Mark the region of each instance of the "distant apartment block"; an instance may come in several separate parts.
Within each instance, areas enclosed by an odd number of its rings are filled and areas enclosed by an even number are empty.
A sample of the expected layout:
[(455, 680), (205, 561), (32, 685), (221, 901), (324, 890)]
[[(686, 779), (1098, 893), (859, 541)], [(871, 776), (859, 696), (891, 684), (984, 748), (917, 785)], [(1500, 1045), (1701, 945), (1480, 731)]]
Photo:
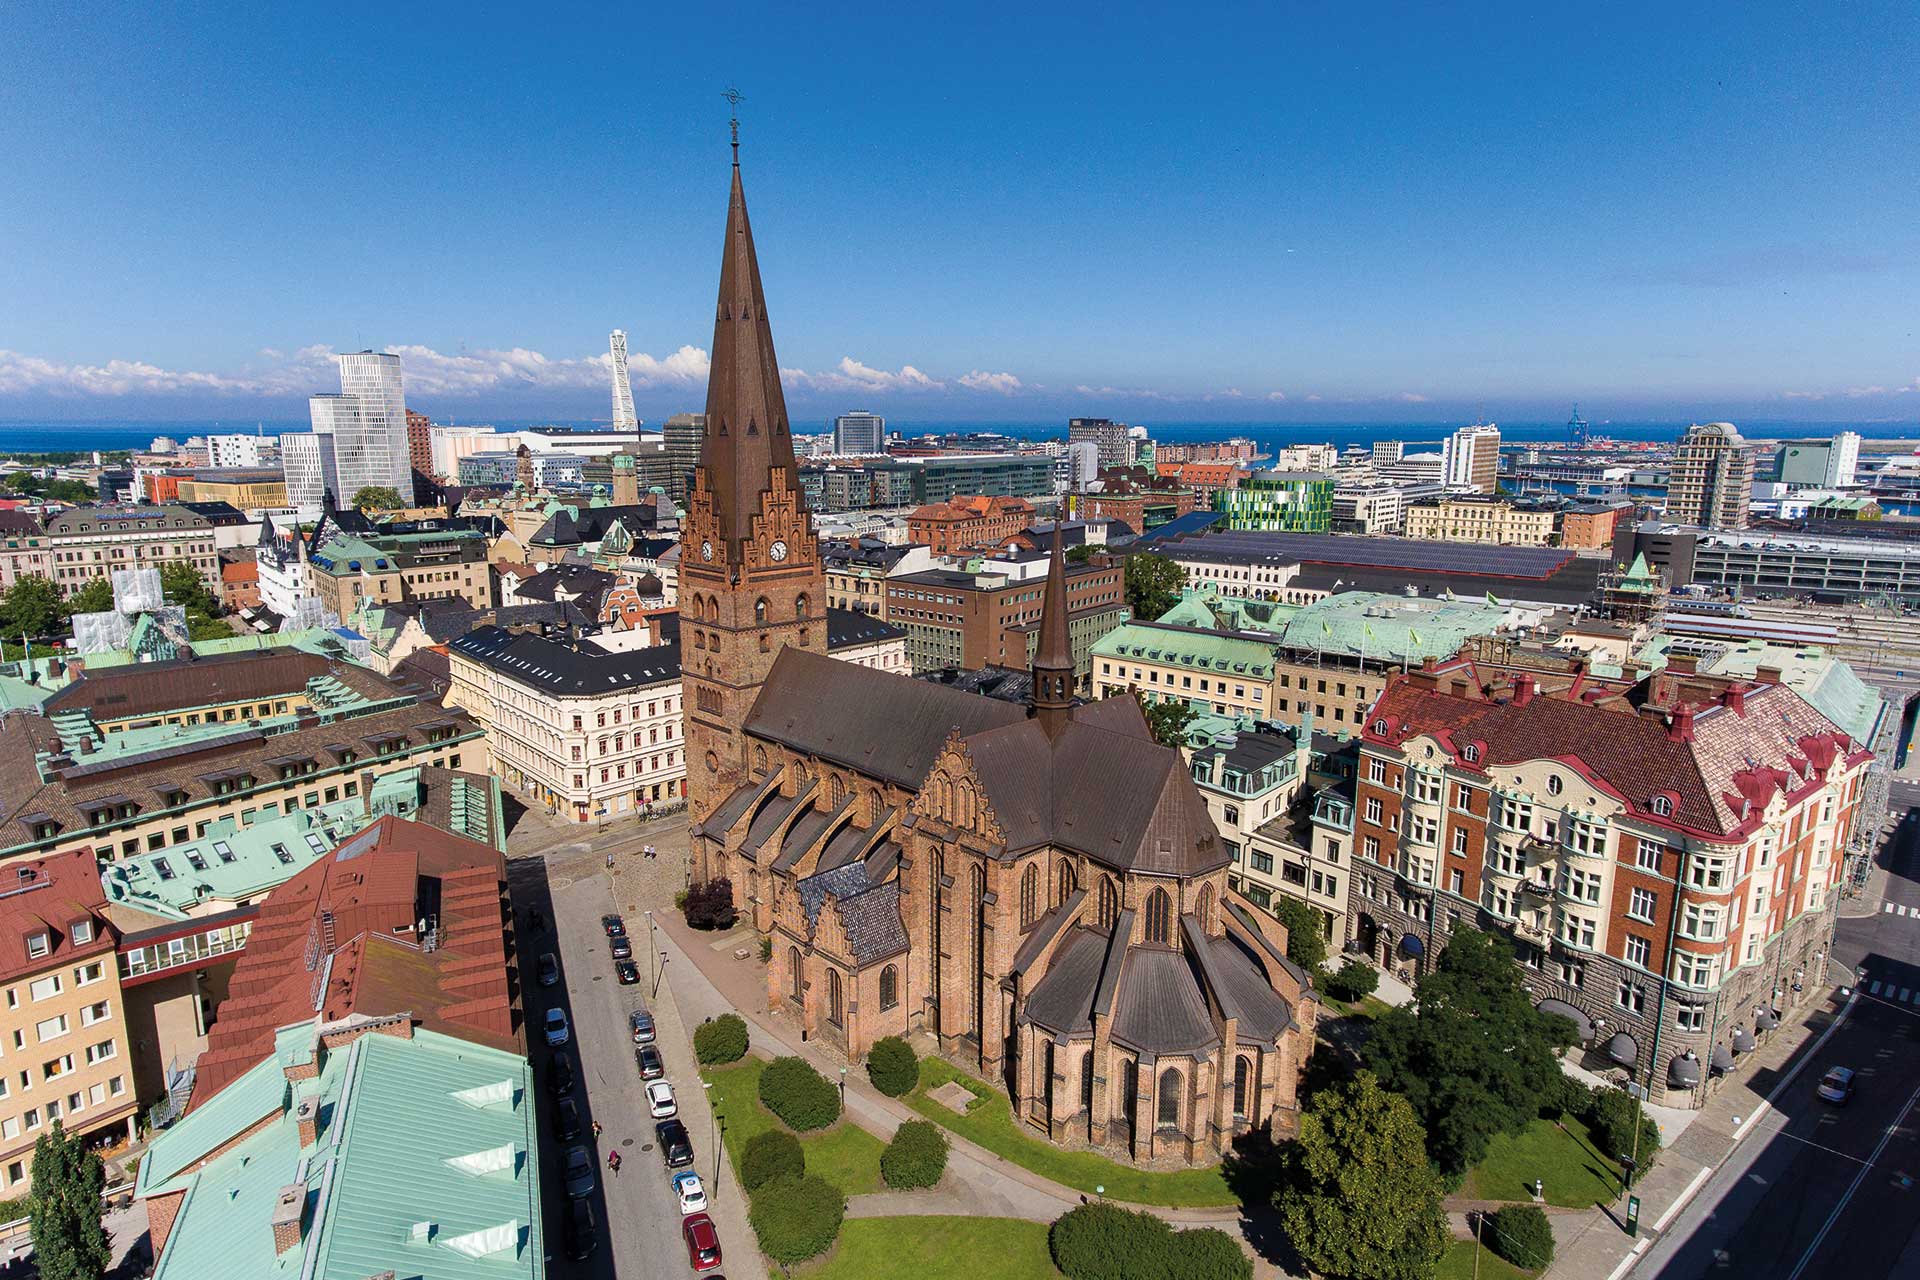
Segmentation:
[(1749, 525), (1755, 462), (1753, 450), (1730, 422), (1692, 425), (1676, 447), (1670, 467), (1664, 515), (1671, 521), (1714, 529), (1744, 530)]
[(1457, 430), (1444, 440), (1441, 457), (1444, 483), (1448, 486), (1482, 494), (1493, 494), (1498, 488), (1499, 451), (1501, 437), (1496, 425), (1484, 423), (1476, 423)]

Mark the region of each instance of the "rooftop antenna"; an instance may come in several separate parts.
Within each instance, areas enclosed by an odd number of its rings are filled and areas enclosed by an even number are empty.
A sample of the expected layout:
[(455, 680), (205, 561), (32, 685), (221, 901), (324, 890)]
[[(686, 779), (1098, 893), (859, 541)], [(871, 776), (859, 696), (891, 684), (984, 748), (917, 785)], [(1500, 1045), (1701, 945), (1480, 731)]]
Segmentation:
[(729, 122), (734, 166), (738, 166), (738, 135), (739, 121), (737, 117), (738, 104), (746, 99), (735, 87), (730, 86), (722, 95), (730, 104), (731, 114)]

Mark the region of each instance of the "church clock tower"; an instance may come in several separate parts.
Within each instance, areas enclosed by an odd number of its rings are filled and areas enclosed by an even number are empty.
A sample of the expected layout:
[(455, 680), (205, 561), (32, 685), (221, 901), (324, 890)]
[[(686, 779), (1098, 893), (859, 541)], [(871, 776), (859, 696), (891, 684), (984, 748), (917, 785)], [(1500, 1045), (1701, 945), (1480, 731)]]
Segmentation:
[[(792, 644), (826, 652), (824, 569), (803, 498), (739, 168), (736, 136), (706, 407), (706, 430), (683, 528), (679, 582), (680, 634), (690, 822), (697, 825), (748, 776), (742, 726), (781, 646)], [(695, 874), (710, 877), (723, 869), (701, 866)]]

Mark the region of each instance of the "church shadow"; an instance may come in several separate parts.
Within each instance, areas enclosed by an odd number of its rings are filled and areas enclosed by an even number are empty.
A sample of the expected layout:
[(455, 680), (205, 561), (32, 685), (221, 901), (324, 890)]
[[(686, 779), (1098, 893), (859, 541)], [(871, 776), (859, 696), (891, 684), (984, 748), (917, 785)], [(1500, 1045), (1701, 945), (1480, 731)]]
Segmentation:
[(1255, 1131), (1237, 1136), (1222, 1163), (1222, 1175), (1240, 1204), (1240, 1231), (1257, 1255), (1291, 1275), (1307, 1275), (1306, 1267), (1290, 1244), (1273, 1203), (1284, 1170), (1284, 1147), (1264, 1131)]

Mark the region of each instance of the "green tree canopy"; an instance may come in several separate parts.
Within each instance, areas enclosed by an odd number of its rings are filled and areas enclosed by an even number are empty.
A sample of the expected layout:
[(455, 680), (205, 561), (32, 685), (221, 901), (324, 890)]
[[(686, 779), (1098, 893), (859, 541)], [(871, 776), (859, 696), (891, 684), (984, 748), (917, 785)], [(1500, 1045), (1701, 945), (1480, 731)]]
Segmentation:
[(1428, 1280), (1444, 1251), (1449, 1234), (1442, 1206), (1442, 1183), (1427, 1161), (1423, 1130), (1405, 1100), (1383, 1090), (1371, 1074), (1363, 1072), (1351, 1080), (1316, 1093), (1302, 1114), (1297, 1140), (1285, 1149), (1283, 1179), (1274, 1199), (1290, 1243), (1314, 1271), (1339, 1280)]
[(1154, 739), (1162, 745), (1177, 750), (1183, 748), (1185, 727), (1198, 715), (1192, 706), (1183, 701), (1173, 700), (1149, 702), (1136, 689), (1135, 694)]
[(389, 486), (363, 486), (353, 496), (351, 505), (362, 510), (397, 510), (407, 505), (396, 488)]
[(175, 561), (162, 566), (161, 573), (163, 590), (166, 601), (186, 609), (189, 641), (232, 637), (232, 629), (221, 618), (223, 607), (195, 568), (185, 561)]
[(42, 1280), (98, 1280), (111, 1260), (111, 1252), (101, 1219), (105, 1174), (102, 1160), (76, 1135), (68, 1135), (58, 1120), (35, 1141), (29, 1207), (35, 1262)]
[(1096, 548), (1090, 544), (1082, 543), (1065, 549), (1065, 558), (1068, 563), (1084, 563), (1090, 560), (1095, 552)]
[(66, 613), (97, 613), (111, 610), (116, 606), (110, 579), (103, 575), (88, 580), (81, 588), (70, 596), (66, 603)]
[(46, 577), (39, 575), (27, 575), (16, 580), (0, 599), (0, 629), (7, 636), (16, 639), (23, 633), (32, 637), (50, 636), (60, 629), (67, 610), (56, 586)]
[(1278, 894), (1274, 900), (1272, 912), (1288, 929), (1288, 958), (1311, 974), (1317, 974), (1325, 963), (1328, 951), (1324, 931), (1325, 913), (1303, 901), (1286, 894)]
[(1127, 602), (1134, 617), (1149, 620), (1156, 619), (1177, 604), (1186, 578), (1186, 570), (1176, 562), (1164, 556), (1143, 552), (1126, 557), (1124, 573), (1124, 588)]
[(1456, 930), (1433, 970), (1417, 986), (1415, 1008), (1397, 1008), (1377, 1021), (1362, 1058), (1384, 1087), (1405, 1097), (1426, 1127), (1431, 1158), (1444, 1172), (1459, 1173), (1482, 1158), (1494, 1134), (1518, 1132), (1539, 1115), (1540, 1104), (1561, 1074), (1555, 1054), (1575, 1042), (1574, 1025), (1566, 1019), (1539, 1013), (1519, 977), (1510, 943), (1501, 936), (1466, 927)]

